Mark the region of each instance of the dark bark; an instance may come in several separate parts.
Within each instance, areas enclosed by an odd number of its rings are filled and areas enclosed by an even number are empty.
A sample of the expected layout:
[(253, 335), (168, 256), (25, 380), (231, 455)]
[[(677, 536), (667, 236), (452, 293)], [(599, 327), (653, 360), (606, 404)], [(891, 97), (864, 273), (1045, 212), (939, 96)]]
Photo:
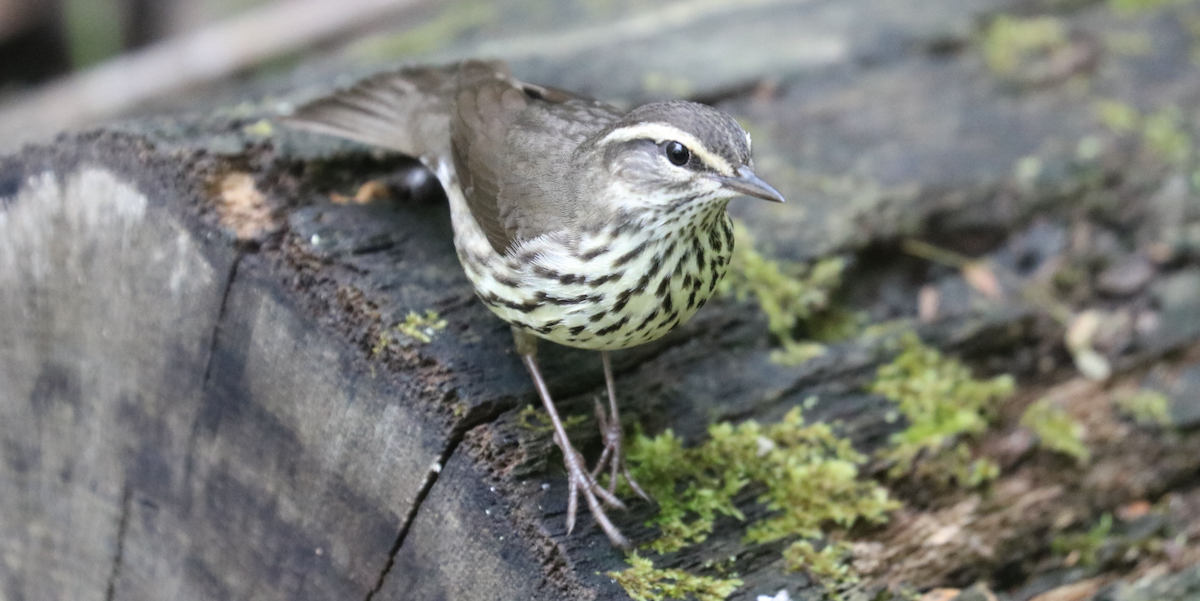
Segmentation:
[[(325, 139), (254, 126), (272, 107), (125, 122), (21, 152), (0, 161), (0, 538), (7, 599), (142, 598), (622, 599), (624, 592), (603, 573), (626, 565), (585, 514), (573, 536), (564, 534), (565, 481), (548, 437), (519, 426), (518, 411), (537, 400), (504, 325), (477, 302), (454, 257), (447, 208), (430, 189), (411, 191), (412, 161)], [(734, 209), (772, 255), (795, 260), (838, 253), (852, 262), (838, 302), (877, 321), (915, 316), (921, 287), (939, 290), (939, 320), (919, 327), (925, 340), (963, 358), (980, 374), (1014, 373), (1021, 389), (972, 449), (999, 459), (1004, 474), (985, 492), (933, 487), (908, 479), (892, 486), (905, 505), (887, 526), (853, 531), (857, 562), (871, 585), (962, 586), (981, 580), (1020, 598), (1084, 581), (1087, 596), (1132, 600), (1149, 590), (1110, 586), (1118, 577), (1159, 574), (1163, 598), (1185, 598), (1196, 586), (1200, 397), (1200, 216), (1187, 165), (1161, 160), (1129, 134), (1114, 134), (1093, 120), (1092, 104), (1110, 97), (1152, 111), (1172, 105), (1193, 125), (1200, 88), (1189, 57), (1188, 6), (1146, 16), (1122, 16), (1095, 5), (1061, 16), (1074, 35), (1054, 52), (1092, 53), (1089, 41), (1132, 28), (1155, 36), (1148, 55), (1098, 54), (1055, 79), (1034, 59), (1013, 76), (987, 70), (965, 26), (997, 5), (957, 2), (936, 20), (871, 11), (851, 36), (831, 3), (781, 4), (678, 21), (590, 61), (583, 50), (522, 54), (519, 39), (507, 45), (520, 78), (642, 101), (661, 93), (606, 67), (703, 39), (724, 48), (764, 21), (844, 34), (847, 50), (818, 69), (770, 44), (745, 50), (749, 63), (705, 68), (684, 60), (694, 92), (743, 118), (754, 135), (759, 169), (790, 198), (784, 207), (739, 202)], [(825, 355), (793, 368), (769, 360), (775, 343), (754, 303), (720, 298), (666, 339), (616, 355), (618, 390), (626, 420), (653, 434), (669, 427), (694, 444), (713, 420), (773, 420), (811, 396), (810, 420), (836, 420), (861, 451), (875, 451), (902, 425), (886, 421), (887, 401), (866, 389), (892, 351), (866, 336), (833, 342)], [(1073, 569), (1049, 551), (1050, 539), (1143, 500), (1161, 504), (1155, 537), (1189, 532), (1180, 549)], [(746, 583), (734, 599), (753, 599), (788, 586), (794, 597), (819, 591), (801, 574), (781, 572), (777, 546), (747, 547), (730, 520), (705, 544), (658, 561), (663, 568), (728, 557)], [(1117, 372), (1106, 385), (1084, 381), (1071, 363), (1054, 310), (1099, 308), (1136, 318), (1102, 348)], [(1031, 447), (1018, 421), (1024, 408), (1042, 396), (1050, 396), (1087, 424), (1093, 459), (1085, 466)], [(543, 352), (543, 368), (564, 415), (588, 414), (604, 384), (599, 357), (582, 351)], [(991, 262), (1006, 296), (990, 302), (969, 286), (958, 269), (932, 264), (902, 251), (909, 236)], [(1175, 429), (1136, 426), (1111, 410), (1113, 394), (1139, 386), (1158, 388), (1172, 397)], [(438, 311), (449, 325), (428, 344), (379, 338), (409, 312)], [(1058, 284), (1054, 306), (1020, 292), (1063, 264), (1082, 268), (1081, 280)], [(636, 540), (647, 541), (653, 506), (638, 502), (613, 517)], [(392, 183), (393, 197), (362, 205), (331, 202), (376, 177)], [(587, 453), (599, 450), (590, 421), (572, 431)], [(1135, 537), (1133, 520), (1117, 525), (1122, 537)]]

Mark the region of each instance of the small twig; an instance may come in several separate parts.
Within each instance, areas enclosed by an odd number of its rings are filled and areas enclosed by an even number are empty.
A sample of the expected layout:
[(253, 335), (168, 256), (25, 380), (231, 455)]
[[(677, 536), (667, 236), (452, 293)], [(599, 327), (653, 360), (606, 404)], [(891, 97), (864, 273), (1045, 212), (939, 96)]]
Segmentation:
[[(1020, 282), (1019, 291), (1021, 298), (1065, 327), (1072, 321), (1073, 313), (1069, 307), (1054, 298), (1053, 293), (1043, 284), (1025, 282), (1016, 274), (987, 262), (988, 268), (1003, 274), (1005, 278)], [(962, 270), (974, 265), (986, 264), (984, 260), (973, 259), (965, 255), (919, 240), (909, 238), (902, 242), (903, 251), (913, 256), (938, 264)]]
[(976, 261), (962, 254), (916, 239), (908, 238), (901, 243), (903, 251), (913, 256), (928, 260), (932, 262), (950, 267), (961, 269)]

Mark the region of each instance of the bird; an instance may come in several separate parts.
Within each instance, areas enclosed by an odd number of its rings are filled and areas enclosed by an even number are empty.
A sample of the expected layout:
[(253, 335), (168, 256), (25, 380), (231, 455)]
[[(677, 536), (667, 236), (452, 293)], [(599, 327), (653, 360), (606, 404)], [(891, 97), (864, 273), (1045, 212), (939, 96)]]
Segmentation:
[[(518, 80), (502, 60), (468, 60), (445, 66), (411, 66), (371, 76), (350, 87), (303, 104), (282, 119), (287, 125), (389, 149), (419, 159), (437, 178), (449, 201), (455, 248), (462, 267), (478, 298), (511, 328), (517, 352), (548, 415), (565, 464), (568, 483), (567, 534), (573, 531), (580, 496), (613, 545), (626, 548), (630, 543), (608, 517), (604, 507), (625, 508), (614, 489), (623, 476), (635, 493), (649, 500), (626, 466), (610, 352), (654, 341), (689, 319), (713, 294), (730, 263), (734, 241), (727, 205), (733, 197), (746, 196), (783, 203), (784, 197), (754, 172), (750, 136), (732, 116), (707, 105), (681, 100), (654, 102), (625, 111), (579, 94)], [(595, 401), (604, 448), (592, 470), (570, 441), (537, 362), (538, 340), (600, 352), (608, 400), (607, 409)], [(607, 487), (600, 484), (599, 474), (608, 473)]]

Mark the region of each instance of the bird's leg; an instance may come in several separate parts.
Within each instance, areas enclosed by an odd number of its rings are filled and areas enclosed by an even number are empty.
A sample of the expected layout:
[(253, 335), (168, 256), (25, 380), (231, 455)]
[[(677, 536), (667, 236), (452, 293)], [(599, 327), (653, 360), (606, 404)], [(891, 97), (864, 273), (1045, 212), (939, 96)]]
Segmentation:
[(592, 474), (595, 478), (607, 464), (610, 468), (608, 487), (609, 493), (614, 493), (619, 475), (623, 475), (630, 486), (639, 496), (649, 501), (650, 497), (635, 481), (626, 464), (622, 449), (623, 435), (616, 398), (614, 378), (608, 351), (601, 351), (610, 412), (606, 415), (598, 400), (596, 404), (596, 414), (605, 448)]
[(624, 508), (624, 504), (611, 493), (599, 485), (587, 469), (583, 457), (570, 443), (566, 431), (554, 405), (536, 360), (536, 340), (522, 332), (518, 332), (514, 327), (514, 336), (517, 342), (517, 347), (523, 363), (533, 379), (535, 386), (552, 423), (555, 433), (555, 442), (560, 447), (568, 473), (569, 491), (567, 526), (568, 535), (574, 528), (578, 495), (582, 494), (594, 518), (614, 545), (623, 548), (630, 546), (628, 541), (610, 521), (601, 505), (600, 500), (619, 508)]

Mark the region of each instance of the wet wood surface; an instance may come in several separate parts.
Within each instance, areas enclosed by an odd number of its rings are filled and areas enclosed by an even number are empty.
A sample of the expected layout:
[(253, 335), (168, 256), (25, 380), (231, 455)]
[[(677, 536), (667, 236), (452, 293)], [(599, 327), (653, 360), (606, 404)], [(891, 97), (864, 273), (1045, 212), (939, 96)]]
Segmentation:
[[(573, 535), (565, 534), (566, 483), (549, 437), (520, 426), (519, 411), (537, 400), (504, 325), (476, 300), (454, 257), (447, 209), (406, 158), (270, 126), (275, 109), (347, 83), (343, 57), (238, 92), (247, 101), (119, 122), (0, 159), (0, 538), (5, 598), (506, 599), (626, 599), (605, 572), (627, 565), (585, 515)], [(923, 287), (941, 300), (935, 319), (918, 327), (923, 337), (986, 374), (1013, 373), (1020, 389), (973, 448), (999, 458), (1004, 472), (987, 490), (927, 490), (910, 481), (893, 487), (903, 506), (886, 526), (854, 532), (855, 560), (867, 587), (965, 587), (980, 581), (1016, 600), (1073, 586), (1073, 598), (1184, 599), (1200, 587), (1200, 524), (1200, 204), (1197, 147), (1165, 158), (1136, 132), (1115, 131), (1096, 115), (1099, 101), (1120, 101), (1195, 133), (1200, 86), (1194, 54), (1200, 9), (1193, 2), (1130, 13), (1093, 3), (947, 2), (692, 2), (641, 12), (629, 7), (596, 8), (589, 25), (556, 4), (497, 12), (466, 1), (427, 16), (438, 42), (421, 46), (422, 33), (364, 44), (408, 49), (424, 62), (484, 55), (509, 59), (519, 77), (628, 104), (681, 95), (714, 103), (738, 117), (753, 134), (759, 171), (790, 199), (783, 207), (743, 201), (731, 207), (770, 256), (797, 261), (838, 254), (851, 264), (838, 301), (875, 323), (916, 316)], [(773, 420), (814, 396), (808, 419), (835, 421), (864, 453), (878, 449), (903, 425), (887, 420), (889, 402), (866, 389), (891, 352), (867, 336), (832, 342), (824, 355), (795, 367), (771, 361), (776, 345), (755, 302), (724, 297), (662, 341), (616, 354), (618, 389), (626, 422), (653, 434), (669, 428), (694, 445), (714, 420)], [(1055, 559), (1049, 541), (1146, 500), (1160, 507), (1155, 528), (1179, 548), (1084, 569)], [(708, 543), (656, 560), (658, 566), (694, 569), (727, 556), (745, 584), (730, 598), (752, 600), (787, 588), (793, 598), (816, 598), (821, 590), (801, 573), (782, 571), (777, 549), (743, 545), (736, 524), (722, 522)], [(1092, 458), (1085, 466), (1021, 444), (1020, 412), (1042, 396), (1052, 398), (1087, 425)], [(1067, 33), (1061, 42), (1000, 72), (985, 59), (987, 23), (1006, 13), (1055, 18)], [(544, 370), (563, 413), (588, 416), (604, 384), (598, 355), (568, 349), (544, 353)], [(1090, 382), (1072, 365), (1059, 308), (1072, 315), (1094, 308), (1125, 324), (1099, 349), (1115, 370), (1107, 383)], [(1003, 294), (990, 299), (952, 266), (933, 264), (903, 250), (909, 237), (991, 262)], [(1167, 393), (1174, 422), (1169, 430), (1138, 426), (1111, 411), (1113, 394), (1144, 385)], [(412, 311), (436, 310), (448, 325), (428, 343), (380, 336)], [(1065, 264), (1085, 267), (1051, 307), (1021, 292)], [(639, 541), (651, 539), (652, 506), (636, 502), (615, 521)], [(372, 180), (387, 182), (390, 193), (365, 204), (334, 202)], [(588, 454), (599, 450), (593, 421), (572, 430)]]

